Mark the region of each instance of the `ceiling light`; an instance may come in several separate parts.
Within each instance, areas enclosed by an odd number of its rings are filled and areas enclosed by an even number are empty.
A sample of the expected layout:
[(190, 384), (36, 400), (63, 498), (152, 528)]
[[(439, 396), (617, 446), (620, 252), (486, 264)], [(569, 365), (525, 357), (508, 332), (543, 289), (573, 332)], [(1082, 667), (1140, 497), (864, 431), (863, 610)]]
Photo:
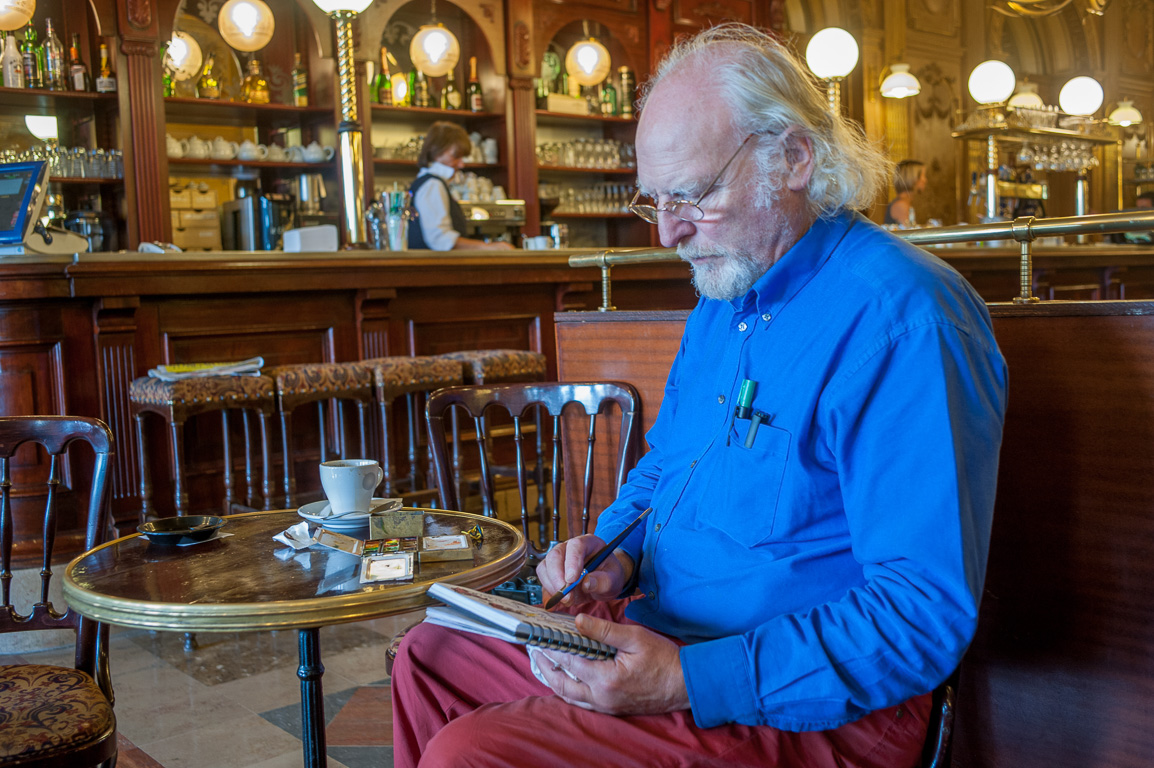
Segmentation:
[(173, 35), (168, 45), (165, 57), (165, 64), (172, 70), (174, 79), (178, 81), (187, 80), (199, 74), (201, 65), (203, 61), (203, 52), (197, 41), (185, 31), (176, 31)]
[(968, 84), (968, 90), (973, 99), (981, 104), (998, 104), (1006, 101), (1013, 93), (1016, 79), (1012, 69), (1006, 63), (996, 60), (988, 60), (976, 66), (969, 77)]
[(1107, 121), (1112, 125), (1121, 126), (1128, 126), (1140, 124), (1143, 118), (1139, 110), (1133, 106), (1132, 100), (1120, 100), (1117, 106), (1110, 114)]
[(436, 23), (422, 26), (412, 40), (409, 51), (412, 64), (427, 76), (434, 77), (445, 75), (453, 70), (460, 57), (460, 46), (456, 37), (443, 24)]
[(0, 30), (7, 31), (13, 31), (18, 30), (30, 22), (35, 12), (36, 5), (35, 0), (0, 0)]
[(1009, 100), (1007, 106), (1017, 109), (1039, 109), (1044, 108), (1045, 104), (1042, 98), (1037, 92), (1037, 85), (1025, 80), (1018, 85), (1017, 90)]
[(565, 67), (570, 79), (582, 86), (592, 86), (601, 83), (606, 77), (611, 67), (611, 62), (608, 50), (598, 41), (594, 38), (588, 38), (575, 44), (568, 50), (565, 61)]
[(890, 66), (891, 73), (881, 84), (880, 90), (883, 97), (899, 99), (910, 97), (916, 95), (920, 92), (920, 81), (909, 71), (910, 65), (903, 63), (896, 63)]
[(272, 10), (261, 0), (229, 0), (221, 7), (218, 17), (218, 27), (223, 40), (236, 50), (246, 52), (256, 51), (266, 46), (272, 39), (275, 26)]
[(1063, 111), (1071, 115), (1089, 116), (1100, 108), (1104, 99), (1103, 87), (1093, 78), (1085, 76), (1080, 76), (1071, 79), (1062, 88), (1059, 95), (1059, 105)]
[(815, 75), (824, 80), (834, 78), (845, 78), (854, 68), (858, 60), (859, 50), (856, 41), (850, 33), (843, 29), (835, 27), (829, 27), (816, 33), (807, 45), (805, 58), (808, 65)]

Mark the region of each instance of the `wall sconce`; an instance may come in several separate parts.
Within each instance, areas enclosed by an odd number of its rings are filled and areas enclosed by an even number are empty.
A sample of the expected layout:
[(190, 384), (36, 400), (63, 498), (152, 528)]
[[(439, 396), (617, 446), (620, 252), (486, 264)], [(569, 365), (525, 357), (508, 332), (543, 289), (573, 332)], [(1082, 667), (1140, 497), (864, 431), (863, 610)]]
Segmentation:
[(340, 95), (341, 120), (338, 126), (338, 155), (343, 204), (342, 228), (347, 247), (360, 247), (367, 243), (364, 213), (365, 205), (365, 189), (362, 128), (360, 124), (356, 100), (356, 75), (352, 21), (371, 4), (373, 0), (312, 0), (322, 11), (330, 15), (336, 28), (337, 48), (336, 54)]
[(815, 75), (826, 82), (828, 100), (831, 111), (840, 115), (841, 107), (841, 80), (853, 70), (858, 60), (859, 50), (856, 41), (850, 33), (843, 29), (835, 27), (829, 27), (816, 33), (807, 45), (805, 57), (808, 65)]
[(1123, 99), (1119, 101), (1117, 106), (1110, 114), (1108, 118), (1109, 124), (1124, 127), (1141, 124), (1143, 117), (1138, 109), (1134, 107), (1132, 101)]
[(569, 78), (584, 87), (594, 86), (604, 81), (611, 67), (610, 55), (604, 45), (594, 38), (590, 37), (576, 43), (568, 50), (565, 60), (565, 65)]
[(987, 105), (993, 105), (1005, 102), (1009, 99), (1014, 90), (1016, 79), (1013, 71), (1006, 63), (996, 60), (988, 60), (976, 66), (969, 77), (968, 88), (971, 97), (980, 104)]
[(29, 23), (35, 12), (36, 5), (35, 0), (0, 0), (0, 31), (13, 31), (18, 30)]
[(180, 81), (187, 80), (197, 75), (203, 62), (203, 52), (197, 41), (185, 31), (175, 31), (168, 45), (165, 57), (165, 64), (173, 73), (173, 79)]
[(1100, 108), (1104, 100), (1104, 92), (1102, 86), (1093, 78), (1085, 76), (1080, 76), (1071, 79), (1063, 86), (1059, 94), (1059, 105), (1062, 110), (1070, 115), (1083, 116), (1090, 116)]
[(435, 7), (435, 0), (431, 2), (431, 23), (420, 27), (411, 42), (409, 51), (411, 60), (415, 67), (429, 77), (439, 77), (452, 71), (460, 57), (460, 45), (455, 35), (436, 20)]
[(911, 97), (920, 93), (920, 82), (910, 71), (910, 65), (903, 63), (896, 63), (890, 66), (891, 74), (884, 79), (880, 87), (881, 96), (888, 98), (901, 99)]
[(254, 52), (264, 47), (271, 41), (275, 26), (274, 17), (270, 8), (261, 0), (228, 0), (220, 9), (218, 17), (218, 28), (223, 39), (234, 49), (243, 52)]
[(38, 139), (47, 143), (53, 146), (58, 140), (59, 136), (57, 120), (55, 116), (35, 115), (26, 115), (24, 119), (26, 126), (30, 133)]
[(1017, 85), (1017, 90), (1007, 103), (1007, 106), (1016, 109), (1041, 109), (1046, 106), (1042, 98), (1037, 92), (1037, 84), (1029, 82), (1028, 80), (1024, 80)]

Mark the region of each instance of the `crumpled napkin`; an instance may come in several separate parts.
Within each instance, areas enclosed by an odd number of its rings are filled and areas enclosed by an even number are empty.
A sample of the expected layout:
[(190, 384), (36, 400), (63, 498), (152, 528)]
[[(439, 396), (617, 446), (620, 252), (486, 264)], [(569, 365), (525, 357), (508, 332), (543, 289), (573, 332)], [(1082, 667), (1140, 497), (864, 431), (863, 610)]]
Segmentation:
[(274, 540), (291, 547), (295, 550), (300, 550), (310, 547), (316, 541), (309, 531), (309, 527), (307, 522), (301, 522), (290, 527), (284, 531), (273, 536)]

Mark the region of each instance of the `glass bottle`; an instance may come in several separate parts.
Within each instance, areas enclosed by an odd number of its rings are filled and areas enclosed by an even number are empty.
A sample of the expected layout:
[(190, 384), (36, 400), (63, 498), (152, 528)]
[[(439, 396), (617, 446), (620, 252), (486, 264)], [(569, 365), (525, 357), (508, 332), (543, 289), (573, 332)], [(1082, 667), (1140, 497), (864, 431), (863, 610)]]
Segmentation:
[(114, 93), (117, 89), (117, 83), (115, 75), (112, 71), (110, 61), (110, 56), (107, 44), (101, 43), (99, 51), (100, 53), (100, 75), (96, 81), (96, 91), (100, 93)]
[(616, 116), (618, 113), (618, 102), (616, 89), (612, 84), (611, 80), (608, 77), (603, 83), (600, 92), (600, 111), (603, 116)]
[(254, 57), (247, 63), (247, 73), (242, 83), (241, 91), (242, 99), (245, 103), (262, 104), (270, 103), (270, 91), (268, 81), (264, 77), (262, 73), (259, 59)]
[(29, 22), (26, 28), (20, 48), (21, 52), (24, 74), (25, 88), (42, 88), (42, 73), (38, 51), (37, 34), (34, 26)]
[(431, 106), (431, 101), (429, 84), (428, 79), (423, 72), (417, 70), (415, 89), (413, 93), (413, 106), (426, 108)]
[(407, 83), (406, 98), (407, 106), (418, 106), (417, 99), (417, 79), (418, 71), (415, 65), (410, 70), (407, 77)]
[(455, 85), (455, 74), (451, 71), (447, 77), (445, 85), (441, 92), (440, 105), (441, 109), (450, 110), (460, 110), (464, 99), (461, 92)]
[(375, 103), (386, 105), (393, 105), (392, 81), (389, 68), (387, 48), (382, 46), (380, 50), (380, 65), (374, 83), (372, 90), (372, 96)]
[(53, 20), (49, 17), (46, 21), (46, 37), (43, 45), (45, 69), (44, 77), (47, 88), (58, 91), (67, 90), (67, 85), (64, 48), (54, 29)]
[(619, 95), (619, 111), (621, 117), (633, 118), (634, 80), (634, 75), (631, 69), (627, 66), (622, 66), (618, 69), (620, 82)]
[(214, 61), (214, 56), (211, 52), (205, 59), (202, 70), (202, 73), (197, 83), (197, 94), (198, 98), (207, 99), (220, 99), (220, 91), (219, 82), (213, 73)]
[(301, 60), (301, 54), (298, 52), (294, 54), (294, 64), (291, 75), (293, 86), (293, 102), (295, 106), (302, 107), (306, 107), (309, 105), (307, 71), (303, 66)]
[(13, 88), (25, 88), (24, 69), (22, 55), (17, 44), (14, 32), (8, 32), (5, 40), (2, 60), (3, 80), (4, 87)]
[(80, 47), (79, 34), (73, 33), (70, 50), (69, 71), (69, 79), (72, 90), (79, 91), (91, 91), (92, 87), (91, 78), (87, 64), (81, 59), (79, 51)]
[(476, 72), (476, 56), (469, 57), (470, 75), (466, 90), (466, 99), (470, 111), (475, 112), (484, 112), (484, 106), (483, 93)]

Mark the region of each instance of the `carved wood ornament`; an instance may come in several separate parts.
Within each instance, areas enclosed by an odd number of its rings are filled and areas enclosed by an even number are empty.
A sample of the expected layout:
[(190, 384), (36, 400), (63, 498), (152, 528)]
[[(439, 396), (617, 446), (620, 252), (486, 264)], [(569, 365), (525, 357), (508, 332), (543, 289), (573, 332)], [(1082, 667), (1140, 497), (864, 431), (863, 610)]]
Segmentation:
[(148, 29), (152, 23), (152, 7), (151, 0), (128, 0), (127, 5), (127, 17), (129, 22), (137, 29)]

